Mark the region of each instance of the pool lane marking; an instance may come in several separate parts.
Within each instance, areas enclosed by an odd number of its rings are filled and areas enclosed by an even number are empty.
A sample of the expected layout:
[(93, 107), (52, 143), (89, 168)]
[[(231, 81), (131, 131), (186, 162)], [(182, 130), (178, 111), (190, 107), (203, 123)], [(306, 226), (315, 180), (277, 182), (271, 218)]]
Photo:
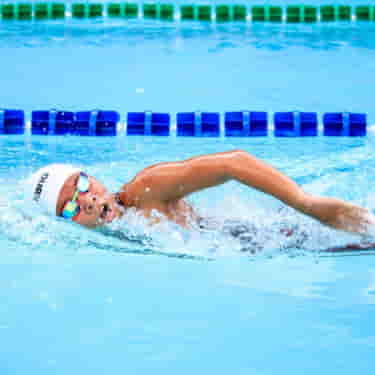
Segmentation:
[[(118, 134), (126, 135), (127, 125), (127, 121), (122, 121), (124, 122), (119, 121), (117, 125)], [(271, 119), (267, 128), (270, 132), (267, 137), (274, 137), (274, 125)], [(174, 122), (170, 124), (171, 136), (177, 136), (177, 124)], [(25, 121), (25, 135), (30, 135), (31, 127), (31, 121)], [(367, 132), (374, 136), (375, 136), (375, 123), (367, 126)], [(225, 133), (224, 124), (220, 120), (220, 134), (221, 134), (220, 138), (228, 138), (224, 135)], [(319, 123), (317, 128), (318, 132), (318, 137), (323, 136), (324, 126)], [(0, 111), (0, 118), (1, 116), (1, 110)], [(1, 122), (1, 117), (0, 120)]]
[[(370, 22), (375, 20), (375, 5), (369, 5), (369, 20), (358, 20), (355, 12), (358, 6), (350, 6), (353, 11), (350, 18), (352, 22), (357, 22), (365, 21)], [(181, 21), (181, 6), (179, 6), (173, 15), (173, 21)], [(93, 17), (96, 18), (107, 18), (112, 20), (118, 17), (110, 17), (107, 9), (105, 6), (100, 17)], [(287, 18), (286, 7), (282, 7), (281, 21), (278, 23), (288, 23)], [(189, 21), (200, 21), (198, 18), (199, 13), (197, 5), (193, 7), (193, 18)], [(71, 10), (66, 10), (64, 13), (65, 19), (71, 19), (75, 20), (76, 18)], [(265, 7), (265, 19), (262, 23), (270, 23), (270, 11), (268, 7)], [(253, 13), (248, 8), (248, 13), (245, 18), (246, 22), (253, 23)], [(138, 9), (136, 19), (145, 19), (141, 5)], [(84, 8), (84, 19), (89, 20), (94, 19), (89, 16), (89, 7)], [(216, 13), (214, 7), (212, 7), (210, 21), (215, 23), (216, 19)], [(49, 18), (44, 21), (52, 20), (51, 14), (52, 10), (51, 4), (47, 2), (48, 7), (47, 9)], [(316, 16), (316, 23), (323, 22), (322, 19), (321, 13), (318, 9)], [(35, 9), (33, 6), (31, 13), (31, 19), (41, 21), (35, 18)], [(301, 22), (297, 22), (300, 24), (305, 24), (304, 15), (303, 11), (301, 9)], [(121, 3), (121, 13), (119, 19), (123, 19), (123, 11), (125, 3)], [(229, 6), (229, 16), (232, 17), (234, 13), (234, 9)], [(18, 4), (14, 4), (16, 13), (18, 16)], [(328, 23), (338, 22), (342, 22), (338, 17), (333, 21)], [(338, 9), (336, 6), (334, 10), (336, 17), (338, 13)], [(160, 7), (157, 7), (157, 16), (160, 15)], [(4, 19), (2, 12), (0, 12), (0, 20)], [(160, 17), (156, 21), (164, 21)], [(235, 20), (231, 19), (230, 22), (236, 22)]]

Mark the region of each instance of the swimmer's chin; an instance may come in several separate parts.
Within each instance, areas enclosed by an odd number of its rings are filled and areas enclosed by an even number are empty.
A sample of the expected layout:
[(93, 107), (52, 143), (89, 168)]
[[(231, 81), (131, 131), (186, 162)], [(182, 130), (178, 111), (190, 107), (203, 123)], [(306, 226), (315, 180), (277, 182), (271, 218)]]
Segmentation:
[(113, 210), (107, 212), (104, 218), (99, 218), (95, 227), (100, 227), (111, 223), (120, 217), (118, 216), (120, 215), (116, 215), (116, 212)]

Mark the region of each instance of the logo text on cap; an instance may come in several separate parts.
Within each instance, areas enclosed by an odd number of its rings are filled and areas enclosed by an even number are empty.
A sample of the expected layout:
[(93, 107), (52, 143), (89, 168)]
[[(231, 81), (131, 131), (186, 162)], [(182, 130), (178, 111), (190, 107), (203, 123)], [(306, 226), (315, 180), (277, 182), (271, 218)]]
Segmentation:
[(44, 183), (45, 183), (49, 176), (49, 175), (48, 171), (41, 176), (41, 177), (37, 185), (34, 193), (34, 197), (33, 199), (38, 202), (40, 198), (40, 196), (42, 192)]

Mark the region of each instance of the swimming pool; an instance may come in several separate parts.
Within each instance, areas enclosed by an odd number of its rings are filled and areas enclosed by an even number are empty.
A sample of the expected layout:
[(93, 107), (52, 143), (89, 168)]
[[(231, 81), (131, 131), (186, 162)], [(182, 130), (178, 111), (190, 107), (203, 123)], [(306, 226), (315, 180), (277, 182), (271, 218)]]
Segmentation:
[[(81, 166), (115, 190), (143, 167), (155, 162), (182, 159), (198, 154), (242, 148), (268, 161), (295, 179), (309, 192), (341, 197), (374, 209), (373, 191), (374, 137), (356, 138), (311, 138), (279, 139), (272, 137), (251, 139), (227, 138), (210, 139), (138, 137), (127, 137), (122, 134), (114, 138), (1, 136), (0, 266), (0, 374), (131, 373), (234, 373), (239, 374), (312, 373), (369, 374), (374, 364), (375, 333), (372, 322), (375, 300), (375, 258), (373, 253), (336, 255), (321, 254), (315, 250), (353, 240), (351, 236), (329, 230), (289, 210), (279, 212), (280, 204), (272, 199), (233, 183), (191, 197), (191, 201), (202, 213), (210, 216), (250, 220), (261, 230), (259, 238), (265, 245), (264, 252), (254, 257), (240, 252), (240, 244), (218, 232), (188, 234), (171, 225), (149, 229), (136, 215), (129, 215), (119, 228), (132, 241), (87, 230), (39, 215), (31, 220), (26, 217), (17, 183), (39, 166), (51, 162), (70, 162)], [(6, 108), (20, 108), (26, 111), (55, 108), (71, 110), (112, 109), (122, 113), (148, 110), (175, 113), (182, 111), (286, 110), (367, 112), (370, 125), (375, 122), (372, 94), (375, 69), (375, 25), (370, 23), (340, 23), (309, 25), (166, 23), (151, 21), (72, 21), (66, 22), (1, 24), (0, 105)], [(304, 250), (288, 247), (277, 231), (285, 223), (308, 230), (310, 236)]]

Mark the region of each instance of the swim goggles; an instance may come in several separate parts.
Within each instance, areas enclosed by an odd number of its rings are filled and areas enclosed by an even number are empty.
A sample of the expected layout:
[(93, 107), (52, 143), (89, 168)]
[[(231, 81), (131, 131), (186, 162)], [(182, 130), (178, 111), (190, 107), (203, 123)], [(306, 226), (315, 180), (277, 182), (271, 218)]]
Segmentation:
[(79, 176), (77, 181), (76, 190), (71, 200), (66, 203), (63, 209), (61, 216), (67, 219), (73, 219), (80, 211), (80, 207), (78, 203), (77, 204), (77, 199), (79, 195), (79, 193), (85, 193), (89, 191), (89, 178), (87, 174), (83, 172), (80, 172)]

